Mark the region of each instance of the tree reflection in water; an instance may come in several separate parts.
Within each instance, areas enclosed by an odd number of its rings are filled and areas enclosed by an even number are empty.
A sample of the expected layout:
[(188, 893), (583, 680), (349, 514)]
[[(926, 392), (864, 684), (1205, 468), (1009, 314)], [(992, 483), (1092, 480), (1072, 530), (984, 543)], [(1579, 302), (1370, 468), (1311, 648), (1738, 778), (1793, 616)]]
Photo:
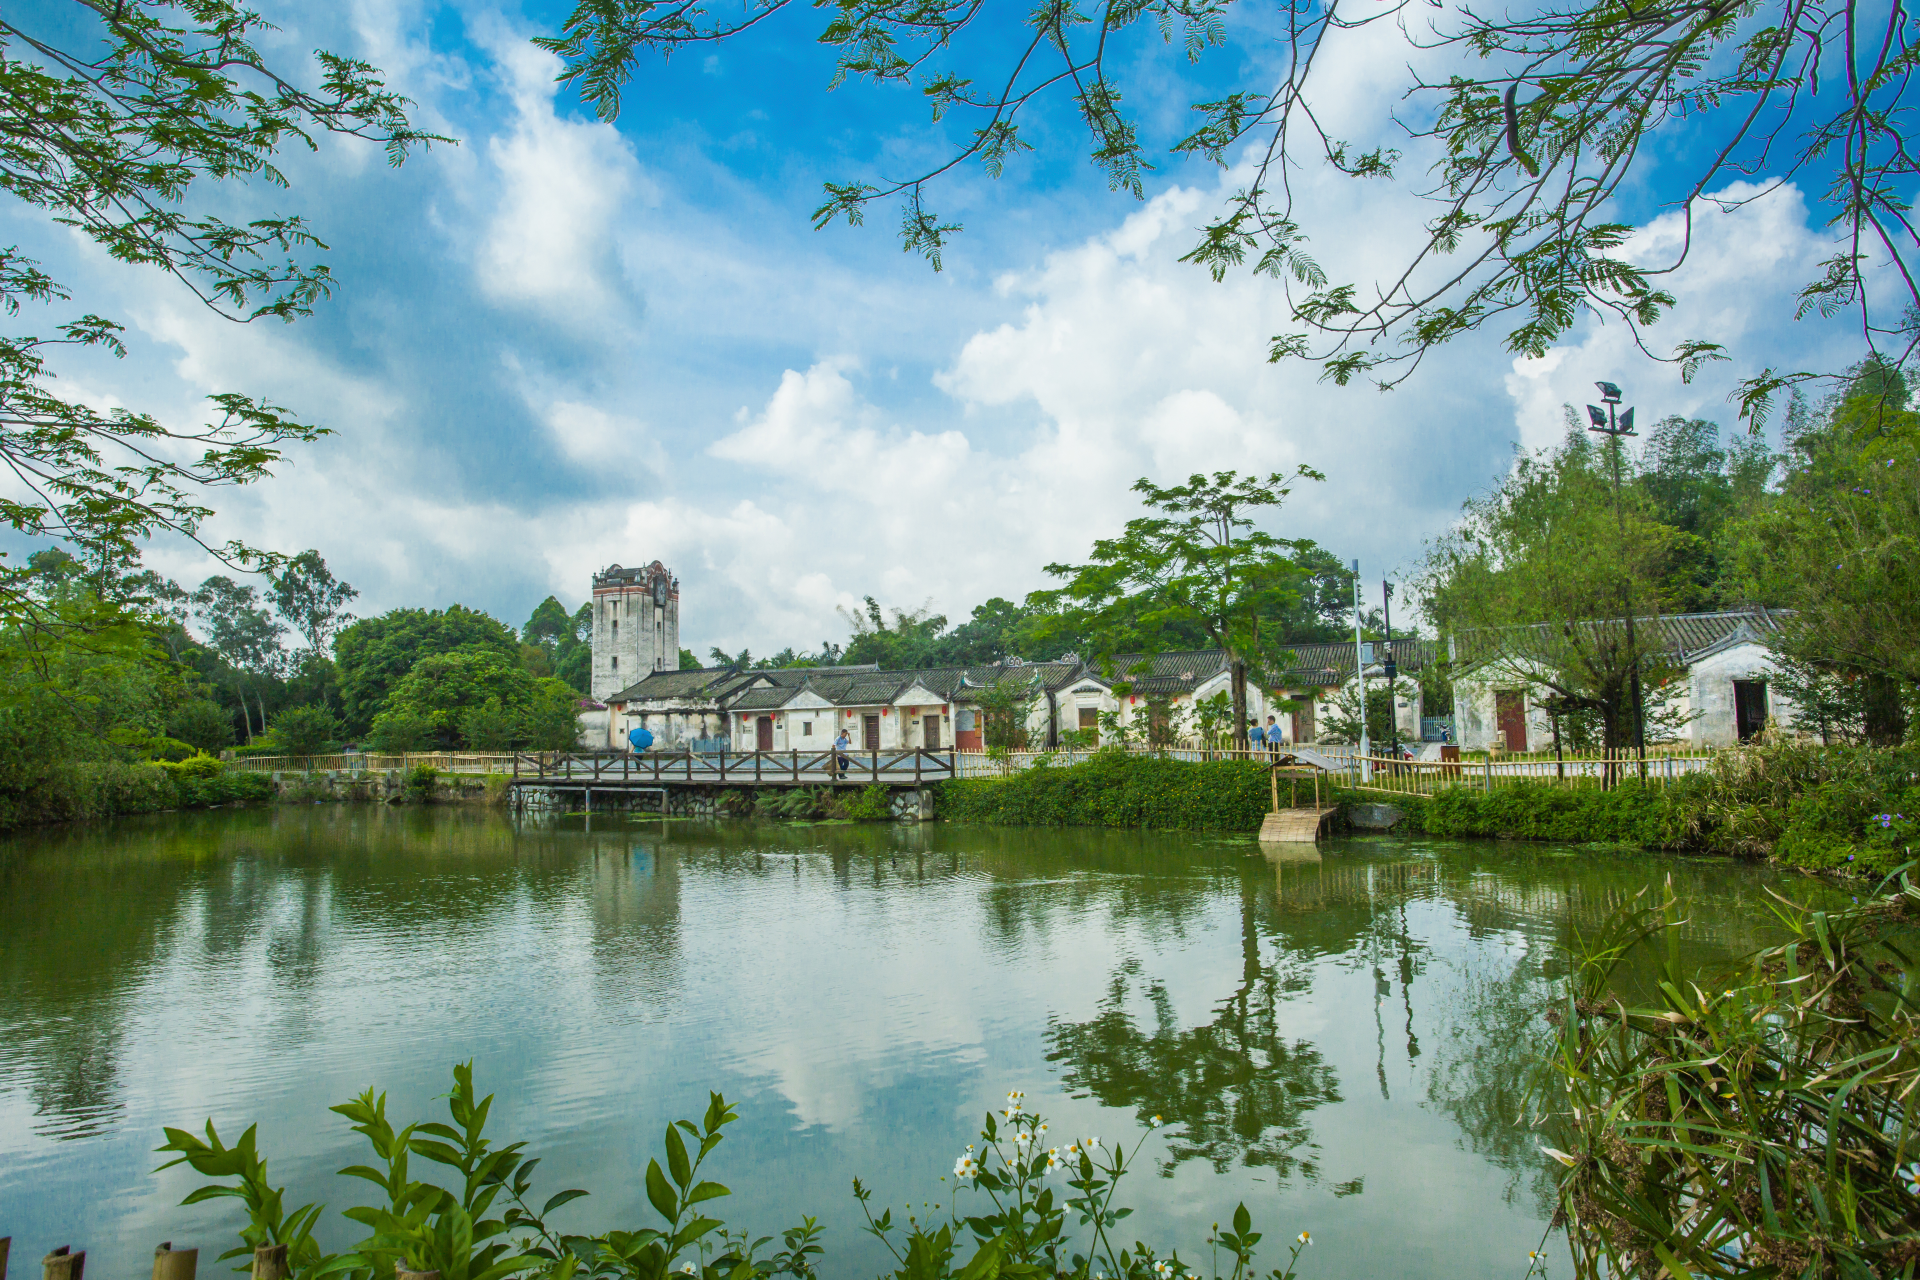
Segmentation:
[(1094, 1019), (1079, 1023), (1051, 1019), (1047, 1035), (1050, 1061), (1062, 1063), (1062, 1084), (1071, 1091), (1089, 1093), (1109, 1107), (1132, 1108), (1143, 1120), (1157, 1113), (1176, 1130), (1168, 1135), (1163, 1176), (1187, 1160), (1202, 1158), (1220, 1173), (1237, 1163), (1272, 1170), (1280, 1182), (1297, 1175), (1311, 1179), (1319, 1173), (1308, 1115), (1321, 1104), (1341, 1102), (1337, 1074), (1312, 1041), (1283, 1033), (1278, 1015), (1282, 1002), (1311, 985), (1302, 958), (1283, 952), (1271, 962), (1263, 962), (1253, 893), (1241, 894), (1241, 973), (1235, 991), (1214, 1008), (1212, 1021), (1199, 1027), (1179, 1028), (1164, 984), (1147, 979), (1143, 993), (1154, 1010), (1153, 1026), (1143, 1027), (1129, 1010), (1130, 996), (1140, 978), (1138, 962), (1125, 963), (1116, 973)]

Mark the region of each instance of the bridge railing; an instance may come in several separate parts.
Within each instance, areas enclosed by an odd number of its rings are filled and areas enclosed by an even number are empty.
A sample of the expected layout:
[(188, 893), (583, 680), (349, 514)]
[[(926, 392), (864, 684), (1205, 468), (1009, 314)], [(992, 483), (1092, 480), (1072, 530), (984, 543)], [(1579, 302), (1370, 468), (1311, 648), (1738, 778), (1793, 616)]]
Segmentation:
[(510, 771), (516, 785), (535, 785), (627, 787), (652, 784), (729, 785), (859, 782), (917, 785), (956, 777), (955, 752), (916, 748), (840, 752), (795, 750), (738, 752), (650, 751), (634, 753), (516, 753)]

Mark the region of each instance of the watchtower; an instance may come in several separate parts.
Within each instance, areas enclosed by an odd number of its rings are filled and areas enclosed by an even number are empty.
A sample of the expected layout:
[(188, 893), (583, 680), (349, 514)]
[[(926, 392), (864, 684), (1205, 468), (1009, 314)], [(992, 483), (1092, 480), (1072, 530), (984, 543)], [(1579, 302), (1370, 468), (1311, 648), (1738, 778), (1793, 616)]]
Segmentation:
[(596, 574), (593, 580), (593, 617), (591, 695), (601, 701), (656, 671), (679, 669), (678, 614), (679, 582), (659, 560), (640, 568), (625, 568), (616, 564)]

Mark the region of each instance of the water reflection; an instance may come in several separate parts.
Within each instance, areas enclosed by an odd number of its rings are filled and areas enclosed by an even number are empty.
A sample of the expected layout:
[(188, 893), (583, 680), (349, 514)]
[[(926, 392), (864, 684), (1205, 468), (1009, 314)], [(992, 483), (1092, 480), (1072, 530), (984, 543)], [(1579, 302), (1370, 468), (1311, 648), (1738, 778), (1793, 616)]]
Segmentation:
[(83, 1237), (105, 1271), (131, 1269), (157, 1240), (211, 1229), (174, 1206), (184, 1188), (147, 1175), (158, 1127), (216, 1116), (226, 1131), (255, 1118), (298, 1198), (336, 1198), (326, 1180), (348, 1154), (328, 1106), (370, 1084), (392, 1089), (398, 1115), (424, 1114), (453, 1059), (473, 1057), (511, 1137), (528, 1139), (561, 1184), (595, 1188), (566, 1230), (644, 1221), (638, 1174), (665, 1120), (697, 1111), (711, 1087), (743, 1102), (731, 1172), (737, 1218), (765, 1228), (823, 1214), (840, 1274), (876, 1269), (843, 1190), (854, 1175), (904, 1195), (931, 1192), (984, 1109), (1007, 1087), (1021, 1087), (1069, 1133), (1117, 1139), (1155, 1113), (1168, 1125), (1150, 1152), (1179, 1194), (1137, 1194), (1139, 1235), (1193, 1240), (1237, 1198), (1314, 1227), (1327, 1274), (1487, 1274), (1532, 1248), (1547, 1213), (1537, 1135), (1515, 1122), (1564, 941), (1666, 875), (1696, 909), (1685, 940), (1696, 959), (1736, 954), (1768, 940), (1764, 875), (1732, 866), (1527, 847), (1388, 841), (1334, 843), (1264, 859), (1250, 840), (1133, 832), (861, 827), (523, 822), (467, 811), (318, 806), (157, 817), (21, 838), (0, 847), (0, 1214), (30, 1248)]

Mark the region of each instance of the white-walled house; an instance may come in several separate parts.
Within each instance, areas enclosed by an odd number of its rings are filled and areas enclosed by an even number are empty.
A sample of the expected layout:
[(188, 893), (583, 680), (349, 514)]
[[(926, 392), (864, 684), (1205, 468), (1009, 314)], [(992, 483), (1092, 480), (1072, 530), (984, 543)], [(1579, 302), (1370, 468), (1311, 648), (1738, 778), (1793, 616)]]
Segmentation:
[[(1291, 645), (1292, 665), (1277, 679), (1274, 698), (1300, 704), (1299, 709), (1275, 715), (1285, 743), (1309, 743), (1327, 740), (1329, 717), (1343, 696), (1356, 695), (1359, 679), (1357, 657), (1366, 657), (1365, 680), (1370, 692), (1385, 688), (1389, 644), (1384, 641), (1366, 642), (1357, 655), (1353, 641)], [(1434, 660), (1438, 651), (1432, 641), (1396, 638), (1391, 644), (1391, 656), (1397, 667), (1397, 696), (1395, 702), (1395, 721), (1402, 742), (1415, 743), (1421, 740), (1422, 696), (1419, 677), (1426, 665)]]
[[(1660, 701), (1685, 722), (1674, 741), (1687, 746), (1731, 745), (1759, 734), (1770, 721), (1790, 730), (1798, 727), (1798, 709), (1770, 683), (1775, 670), (1770, 642), (1779, 630), (1779, 615), (1758, 608), (1635, 619), (1636, 645), (1682, 672), (1665, 685), (1646, 689), (1647, 702)], [(1550, 750), (1554, 727), (1545, 706), (1552, 693), (1542, 679), (1552, 648), (1531, 641), (1537, 627), (1501, 632), (1469, 632), (1453, 638), (1455, 723), (1461, 746), (1478, 751), (1502, 740), (1508, 752)], [(1618, 622), (1587, 625), (1617, 629)]]
[[(774, 669), (703, 668), (656, 672), (608, 697), (603, 727), (596, 720), (596, 747), (623, 750), (632, 728), (647, 727), (659, 750), (826, 750), (844, 728), (856, 750), (935, 749), (981, 750), (985, 744), (977, 703), (989, 688), (1011, 684), (1028, 694), (1028, 738), (1033, 750), (1057, 750), (1079, 730), (1103, 737), (1102, 716), (1111, 713), (1138, 738), (1146, 737), (1145, 718), (1156, 705), (1172, 718), (1183, 746), (1197, 743), (1194, 704), (1231, 690), (1227, 655), (1217, 651), (1186, 651), (1145, 656), (1125, 654), (1099, 666), (1070, 657), (1058, 661), (891, 671), (871, 666)], [(1269, 705), (1257, 678), (1248, 680), (1248, 713), (1263, 721)]]

